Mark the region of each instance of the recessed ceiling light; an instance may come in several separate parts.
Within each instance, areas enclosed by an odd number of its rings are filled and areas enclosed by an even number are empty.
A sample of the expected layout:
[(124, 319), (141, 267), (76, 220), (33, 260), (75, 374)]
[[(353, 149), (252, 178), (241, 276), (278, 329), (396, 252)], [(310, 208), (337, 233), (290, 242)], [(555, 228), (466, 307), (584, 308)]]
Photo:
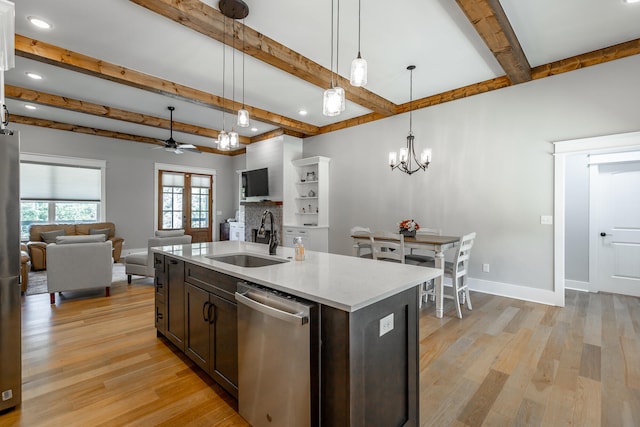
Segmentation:
[(48, 29), (52, 28), (52, 25), (40, 18), (30, 16), (27, 18), (30, 23), (35, 26), (42, 29)]
[(632, 4), (632, 3), (636, 3), (640, 2), (640, 0), (623, 0), (623, 3)]
[(32, 79), (37, 80), (42, 80), (43, 78), (41, 75), (33, 72), (26, 72), (25, 74)]
[(302, 109), (298, 111), (299, 115), (304, 116), (306, 116), (308, 114), (307, 110), (303, 109)]
[(254, 127), (252, 127), (251, 130), (253, 132), (257, 132), (258, 130), (258, 128)]
[(26, 109), (33, 110), (37, 109), (37, 107), (33, 105), (29, 104), (27, 104), (23, 107)]

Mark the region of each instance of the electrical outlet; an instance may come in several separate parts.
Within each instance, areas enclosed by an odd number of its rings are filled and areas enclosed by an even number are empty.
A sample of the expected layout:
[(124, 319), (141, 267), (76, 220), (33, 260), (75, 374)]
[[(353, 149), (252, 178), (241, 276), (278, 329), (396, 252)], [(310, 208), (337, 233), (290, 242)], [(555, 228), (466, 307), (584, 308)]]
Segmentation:
[(379, 331), (379, 336), (382, 336), (387, 333), (394, 329), (394, 314), (392, 313), (379, 320), (381, 321), (380, 322)]
[(552, 225), (553, 223), (553, 217), (550, 215), (542, 215), (540, 218), (540, 224), (545, 225)]
[(482, 265), (482, 271), (486, 273), (490, 272), (490, 264), (486, 263)]

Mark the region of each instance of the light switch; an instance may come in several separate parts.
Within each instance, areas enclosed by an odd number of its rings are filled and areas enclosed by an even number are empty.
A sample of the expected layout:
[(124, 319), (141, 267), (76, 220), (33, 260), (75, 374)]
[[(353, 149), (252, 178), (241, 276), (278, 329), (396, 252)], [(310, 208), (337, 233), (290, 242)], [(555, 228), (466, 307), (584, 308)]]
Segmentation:
[(540, 224), (545, 225), (552, 225), (553, 223), (553, 217), (550, 215), (542, 215), (540, 218)]
[(382, 336), (387, 333), (394, 329), (394, 314), (392, 313), (379, 320), (381, 321), (380, 322), (379, 331), (379, 336)]

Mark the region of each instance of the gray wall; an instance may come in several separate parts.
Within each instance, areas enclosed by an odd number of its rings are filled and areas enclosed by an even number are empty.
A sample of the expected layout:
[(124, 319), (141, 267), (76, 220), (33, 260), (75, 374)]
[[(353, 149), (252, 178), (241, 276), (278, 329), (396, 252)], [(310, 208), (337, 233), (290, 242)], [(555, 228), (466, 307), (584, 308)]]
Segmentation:
[(589, 282), (589, 213), (590, 189), (588, 159), (588, 154), (577, 154), (566, 157), (566, 167), (565, 234), (565, 276), (567, 280), (582, 282)]
[[(416, 111), (413, 116), (413, 128), (418, 149), (428, 146), (433, 148), (433, 162), (428, 171), (409, 176), (397, 171), (391, 172), (387, 165), (388, 152), (403, 146), (409, 125), (407, 114), (307, 139), (304, 146), (304, 157), (316, 155), (331, 157), (331, 206), (330, 251), (347, 254), (352, 249), (348, 230), (355, 225), (391, 230), (401, 218), (415, 218), (420, 225), (440, 228), (447, 234), (460, 234), (475, 231), (478, 235), (472, 258), (470, 276), (480, 280), (546, 290), (553, 290), (553, 226), (540, 225), (540, 216), (553, 214), (553, 141), (627, 132), (638, 130), (637, 101), (640, 97), (640, 86), (637, 81), (640, 59), (639, 55)], [(482, 263), (490, 263), (491, 273), (482, 273)]]
[(160, 163), (191, 166), (216, 170), (216, 210), (222, 212), (213, 223), (217, 234), (218, 222), (234, 215), (234, 186), (236, 163), (244, 163), (244, 154), (233, 161), (231, 157), (204, 153), (200, 154), (188, 153), (177, 155), (161, 150), (153, 150), (151, 145), (38, 127), (13, 124), (9, 127), (20, 131), (21, 141), (21, 152), (92, 159), (106, 160), (106, 220), (115, 222), (117, 234), (125, 239), (123, 250), (146, 248), (148, 237), (152, 236), (155, 230), (154, 207), (154, 163)]
[[(553, 214), (553, 141), (638, 131), (637, 102), (640, 96), (637, 74), (640, 69), (639, 55), (413, 112), (413, 128), (418, 149), (429, 146), (433, 149), (433, 162), (428, 171), (409, 176), (387, 168), (388, 152), (404, 145), (409, 125), (407, 114), (307, 139), (304, 143), (304, 157), (323, 155), (331, 158), (330, 252), (351, 254), (350, 227), (360, 225), (392, 231), (400, 219), (414, 218), (420, 225), (440, 228), (446, 233), (458, 235), (476, 230), (478, 236), (472, 258), (470, 276), (478, 282), (507, 284), (523, 291), (553, 289), (553, 226), (540, 225), (540, 216)], [(128, 247), (141, 247), (153, 230), (153, 162), (186, 164), (218, 170), (217, 209), (223, 212), (219, 219), (233, 216), (238, 203), (238, 182), (235, 171), (245, 167), (245, 156), (229, 157), (204, 154), (175, 156), (159, 150), (150, 150), (148, 145), (26, 126), (14, 126), (22, 131), (23, 151), (107, 160), (107, 219), (116, 222), (119, 234), (126, 238)], [(482, 273), (482, 263), (490, 263), (491, 273)]]

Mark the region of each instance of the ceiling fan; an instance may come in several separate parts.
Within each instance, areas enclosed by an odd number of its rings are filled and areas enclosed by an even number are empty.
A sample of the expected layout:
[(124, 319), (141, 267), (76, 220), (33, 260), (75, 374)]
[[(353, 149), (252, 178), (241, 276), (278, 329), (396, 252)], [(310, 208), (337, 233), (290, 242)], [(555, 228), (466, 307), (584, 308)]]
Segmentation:
[(181, 154), (185, 151), (196, 153), (202, 153), (195, 145), (191, 144), (180, 144), (175, 141), (172, 136), (173, 132), (173, 112), (176, 108), (172, 106), (167, 107), (170, 112), (170, 135), (169, 139), (165, 140), (163, 147), (154, 147), (155, 149), (159, 149), (163, 148), (167, 151), (172, 152), (176, 154)]

